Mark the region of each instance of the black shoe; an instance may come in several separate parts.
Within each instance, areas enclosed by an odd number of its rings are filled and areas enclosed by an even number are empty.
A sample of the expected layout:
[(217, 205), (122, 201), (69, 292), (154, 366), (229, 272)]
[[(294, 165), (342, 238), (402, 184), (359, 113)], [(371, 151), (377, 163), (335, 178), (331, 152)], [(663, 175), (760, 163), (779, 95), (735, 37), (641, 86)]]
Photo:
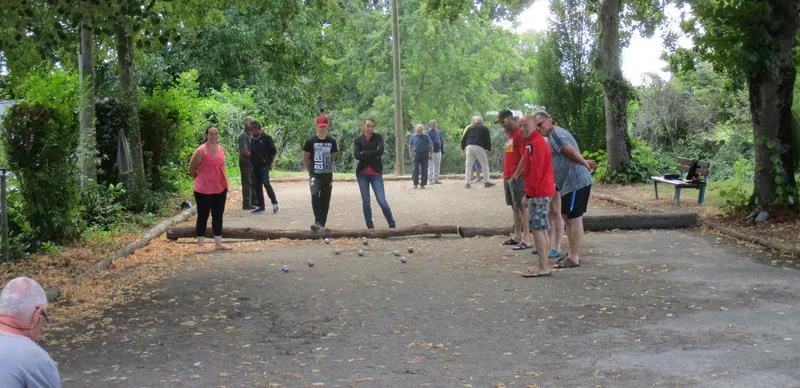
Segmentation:
[(496, 183), (489, 182), (485, 182), (484, 185), (484, 187), (488, 188), (496, 185), (494, 184)]
[(252, 210), (257, 209), (257, 207), (252, 205), (247, 205), (242, 207), (243, 210)]
[(310, 229), (315, 231), (319, 230), (323, 228), (323, 226), (318, 223), (314, 223), (314, 224), (310, 226)]
[(251, 213), (255, 214), (262, 213), (266, 210), (265, 209), (260, 207), (256, 207), (255, 209), (251, 210)]

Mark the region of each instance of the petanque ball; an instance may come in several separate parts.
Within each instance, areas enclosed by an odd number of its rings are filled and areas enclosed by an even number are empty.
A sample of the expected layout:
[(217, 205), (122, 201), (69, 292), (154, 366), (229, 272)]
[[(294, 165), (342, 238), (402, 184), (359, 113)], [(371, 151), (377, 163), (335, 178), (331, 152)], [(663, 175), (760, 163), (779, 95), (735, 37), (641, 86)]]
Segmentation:
[(363, 245), (365, 246), (369, 245), (369, 241), (365, 239), (362, 242)]
[(400, 259), (401, 264), (402, 263), (406, 263), (407, 261), (406, 257), (402, 256)]
[(329, 238), (325, 238), (324, 240), (325, 244), (329, 244), (331, 243), (331, 239)]
[(308, 266), (310, 267), (314, 267), (314, 262), (312, 261), (308, 261)]
[(342, 253), (342, 250), (341, 249), (337, 249), (334, 251), (335, 255), (338, 255)]
[(364, 251), (360, 249), (358, 251), (358, 256), (364, 256)]
[(393, 254), (395, 257), (399, 257), (400, 255), (400, 254), (396, 249), (394, 252), (393, 250)]
[(412, 253), (414, 252), (414, 248), (413, 247), (409, 247), (408, 249), (408, 253)]
[(289, 268), (288, 265), (283, 265), (281, 268), (282, 271), (287, 273), (289, 272)]

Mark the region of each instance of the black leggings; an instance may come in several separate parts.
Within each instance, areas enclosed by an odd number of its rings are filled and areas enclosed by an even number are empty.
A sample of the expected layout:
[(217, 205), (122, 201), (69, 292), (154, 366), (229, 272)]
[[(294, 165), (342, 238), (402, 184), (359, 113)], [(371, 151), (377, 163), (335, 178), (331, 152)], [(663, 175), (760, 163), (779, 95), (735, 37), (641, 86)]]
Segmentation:
[(197, 205), (196, 237), (205, 236), (209, 214), (210, 212), (212, 219), (212, 226), (213, 236), (222, 236), (223, 215), (225, 207), (227, 192), (227, 188), (223, 192), (216, 194), (205, 194), (194, 192), (194, 194)]

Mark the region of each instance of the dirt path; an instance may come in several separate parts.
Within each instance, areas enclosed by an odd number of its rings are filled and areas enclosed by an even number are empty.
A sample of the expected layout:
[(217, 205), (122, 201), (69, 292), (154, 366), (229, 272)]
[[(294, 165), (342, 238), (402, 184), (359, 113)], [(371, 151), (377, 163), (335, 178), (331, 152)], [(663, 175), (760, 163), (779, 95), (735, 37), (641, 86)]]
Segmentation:
[[(95, 320), (63, 328), (52, 334), (50, 350), (59, 364), (66, 386), (291, 387), (357, 387), (666, 386), (800, 386), (798, 363), (800, 307), (795, 301), (800, 289), (797, 271), (757, 263), (767, 254), (690, 230), (588, 233), (582, 267), (558, 271), (550, 278), (524, 279), (512, 273), (531, 263), (531, 253), (500, 247), (502, 237), (461, 239), (455, 237), (372, 240), (365, 247), (360, 240), (240, 242), (233, 252), (189, 255), (177, 275), (155, 283), (127, 302), (116, 305)], [(500, 188), (465, 190), (454, 182), (418, 192), (400, 183), (389, 185), (389, 200), (402, 221), (492, 225), (505, 225), (508, 210), (495, 203), (503, 197)], [(312, 222), (304, 184), (285, 184), (277, 188), (282, 207), (278, 214), (251, 215), (229, 210), (227, 223), (306, 228)], [(336, 183), (331, 227), (363, 226), (355, 184)], [(396, 250), (409, 258), (405, 264), (391, 253)]]

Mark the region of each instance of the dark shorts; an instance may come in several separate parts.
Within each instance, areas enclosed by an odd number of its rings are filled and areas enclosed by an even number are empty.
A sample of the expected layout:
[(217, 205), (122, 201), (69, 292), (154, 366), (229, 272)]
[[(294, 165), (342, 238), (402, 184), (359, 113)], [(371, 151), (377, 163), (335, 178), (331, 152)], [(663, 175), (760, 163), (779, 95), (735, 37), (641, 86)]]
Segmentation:
[(509, 179), (504, 179), (504, 189), (506, 204), (516, 210), (522, 209), (524, 205), (523, 196), (524, 198), (524, 181), (521, 177), (515, 180)]
[(590, 185), (561, 196), (561, 213), (566, 215), (570, 219), (581, 217), (587, 210), (591, 189), (591, 185)]

